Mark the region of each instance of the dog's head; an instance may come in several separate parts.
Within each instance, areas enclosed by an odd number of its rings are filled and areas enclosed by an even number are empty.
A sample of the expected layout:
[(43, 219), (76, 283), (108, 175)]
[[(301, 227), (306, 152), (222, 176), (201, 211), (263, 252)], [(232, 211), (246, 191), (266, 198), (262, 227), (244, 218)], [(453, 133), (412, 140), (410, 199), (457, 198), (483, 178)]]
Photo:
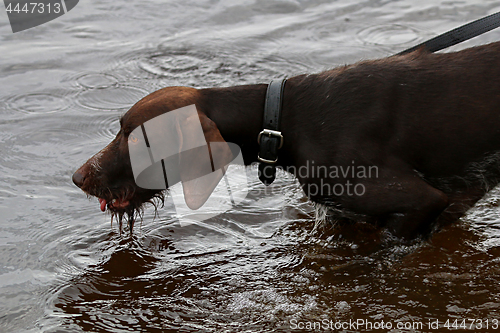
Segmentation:
[[(197, 89), (182, 87), (169, 87), (155, 92), (147, 96), (134, 105), (120, 120), (121, 128), (114, 140), (80, 167), (73, 175), (73, 182), (87, 194), (98, 198), (102, 211), (108, 210), (114, 215), (121, 217), (127, 214), (131, 222), (135, 213), (142, 210), (144, 203), (151, 202), (157, 207), (157, 203), (163, 203), (164, 195), (163, 191), (173, 183), (145, 188), (139, 187), (136, 182), (130, 156), (129, 145), (140, 145), (145, 138), (141, 136), (134, 135), (145, 123), (154, 118), (171, 111), (191, 105), (196, 105), (196, 110), (192, 116), (183, 118), (174, 117), (176, 120), (174, 125), (165, 130), (175, 137), (174, 143), (165, 141), (165, 145), (174, 144), (179, 153), (176, 158), (170, 161), (178, 164), (179, 176), (177, 180), (182, 182), (186, 204), (192, 209), (196, 209), (204, 203), (221, 178), (210, 178), (204, 181), (192, 181), (203, 175), (200, 170), (215, 169), (222, 169), (231, 160), (233, 155), (214, 122), (208, 118), (198, 105), (199, 93)], [(201, 160), (197, 157), (199, 152), (191, 150), (187, 153), (181, 153), (197, 139), (194, 129), (201, 127), (207, 146), (209, 159)], [(219, 156), (215, 161), (212, 156)]]

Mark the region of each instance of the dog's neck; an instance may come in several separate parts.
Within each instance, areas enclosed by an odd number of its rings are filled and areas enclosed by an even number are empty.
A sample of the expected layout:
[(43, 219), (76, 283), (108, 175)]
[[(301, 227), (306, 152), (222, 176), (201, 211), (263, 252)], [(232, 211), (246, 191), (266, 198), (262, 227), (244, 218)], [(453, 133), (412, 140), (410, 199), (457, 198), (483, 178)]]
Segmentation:
[(199, 104), (203, 112), (216, 124), (221, 134), (226, 141), (237, 144), (242, 150), (243, 158), (246, 165), (256, 161), (259, 148), (257, 141), (258, 134), (262, 129), (265, 95), (266, 97), (267, 84), (259, 84), (257, 85), (249, 85), (221, 88), (212, 88), (199, 90), (202, 96)]
[[(216, 124), (221, 134), (226, 141), (239, 145), (242, 150), (244, 162), (248, 165), (257, 161), (259, 146), (257, 142), (258, 134), (262, 131), (265, 100), (268, 84), (258, 84), (256, 85), (246, 85), (223, 88), (200, 89), (200, 98), (197, 103), (205, 114)], [(304, 103), (309, 100), (308, 96), (318, 91), (311, 91), (309, 81), (314, 79), (315, 75), (299, 75), (287, 80), (285, 87), (280, 129), (284, 137), (284, 146), (278, 152), (278, 166), (285, 167), (295, 164), (300, 156), (294, 156), (294, 152), (300, 151), (297, 146), (303, 145), (304, 127), (297, 116), (302, 110), (308, 110), (307, 118), (301, 121), (310, 121), (313, 116), (313, 111), (318, 108), (323, 101), (319, 99)]]

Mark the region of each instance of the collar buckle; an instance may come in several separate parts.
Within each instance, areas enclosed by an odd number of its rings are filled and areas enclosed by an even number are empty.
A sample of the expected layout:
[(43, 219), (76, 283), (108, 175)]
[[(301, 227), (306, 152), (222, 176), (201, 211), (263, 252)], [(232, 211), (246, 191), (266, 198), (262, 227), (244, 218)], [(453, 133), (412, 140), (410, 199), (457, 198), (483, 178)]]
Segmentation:
[(270, 138), (273, 137), (280, 139), (280, 143), (278, 147), (278, 149), (281, 149), (283, 145), (284, 141), (284, 139), (280, 131), (277, 131), (269, 129), (263, 129), (259, 134), (257, 140), (257, 141), (260, 146), (261, 142), (261, 137), (262, 135), (266, 135), (270, 137)]

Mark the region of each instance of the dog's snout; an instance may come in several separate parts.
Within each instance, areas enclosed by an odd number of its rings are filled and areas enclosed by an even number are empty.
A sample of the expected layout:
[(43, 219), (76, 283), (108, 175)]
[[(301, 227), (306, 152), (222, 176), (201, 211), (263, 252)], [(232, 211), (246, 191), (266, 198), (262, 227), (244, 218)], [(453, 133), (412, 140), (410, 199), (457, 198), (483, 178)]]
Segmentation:
[(82, 187), (85, 179), (85, 177), (80, 170), (78, 170), (73, 174), (72, 179), (73, 183), (80, 188)]

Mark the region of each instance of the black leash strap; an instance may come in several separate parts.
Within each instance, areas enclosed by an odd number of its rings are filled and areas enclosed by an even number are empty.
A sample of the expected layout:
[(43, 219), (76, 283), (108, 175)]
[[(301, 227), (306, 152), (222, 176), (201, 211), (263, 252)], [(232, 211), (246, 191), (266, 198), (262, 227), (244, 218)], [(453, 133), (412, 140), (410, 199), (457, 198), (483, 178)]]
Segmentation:
[(500, 12), (498, 12), (482, 18), (459, 27), (433, 38), (427, 41), (396, 54), (397, 55), (403, 55), (424, 47), (428, 51), (432, 53), (446, 48), (480, 35), (496, 28), (500, 26)]
[(280, 131), (280, 122), (283, 99), (283, 95), (286, 79), (281, 79), (277, 80), (272, 80), (268, 86), (266, 95), (264, 111), (263, 130), (259, 133), (258, 142), (260, 146), (260, 150), (258, 155), (259, 165), (259, 178), (265, 185), (269, 185), (275, 180), (276, 170), (276, 166), (275, 165), (278, 159), (278, 150), (283, 146), (283, 137)]

